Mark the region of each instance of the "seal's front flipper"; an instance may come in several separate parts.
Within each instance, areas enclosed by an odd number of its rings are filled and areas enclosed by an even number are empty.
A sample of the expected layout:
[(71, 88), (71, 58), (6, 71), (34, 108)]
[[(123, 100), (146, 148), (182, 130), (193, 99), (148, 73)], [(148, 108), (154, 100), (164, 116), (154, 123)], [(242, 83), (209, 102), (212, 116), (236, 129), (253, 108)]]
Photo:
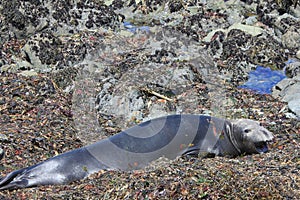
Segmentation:
[(216, 154), (215, 153), (207, 152), (199, 152), (198, 154), (198, 158), (204, 159), (207, 158), (212, 158), (216, 157)]
[(190, 148), (188, 151), (183, 154), (183, 156), (192, 157), (196, 157), (201, 159), (210, 158), (214, 158), (216, 155), (217, 154), (206, 151), (200, 151), (200, 149), (198, 148)]
[(200, 153), (200, 148), (196, 146), (192, 146), (192, 147), (187, 148), (185, 152), (181, 155), (186, 156), (198, 157), (199, 151)]

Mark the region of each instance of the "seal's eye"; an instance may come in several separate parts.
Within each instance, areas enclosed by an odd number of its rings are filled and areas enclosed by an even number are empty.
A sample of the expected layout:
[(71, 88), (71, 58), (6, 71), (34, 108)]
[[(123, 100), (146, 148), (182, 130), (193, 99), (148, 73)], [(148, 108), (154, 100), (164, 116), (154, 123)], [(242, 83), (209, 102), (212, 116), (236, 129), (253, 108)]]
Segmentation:
[(252, 130), (250, 129), (246, 129), (245, 128), (244, 133), (248, 133)]

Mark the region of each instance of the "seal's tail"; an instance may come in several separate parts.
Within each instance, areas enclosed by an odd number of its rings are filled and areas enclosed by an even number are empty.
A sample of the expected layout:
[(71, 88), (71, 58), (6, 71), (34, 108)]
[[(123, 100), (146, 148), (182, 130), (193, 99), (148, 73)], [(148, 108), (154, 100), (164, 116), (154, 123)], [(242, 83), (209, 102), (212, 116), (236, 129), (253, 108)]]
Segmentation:
[(4, 190), (9, 189), (9, 190), (18, 188), (22, 188), (27, 187), (28, 183), (28, 181), (24, 176), (28, 170), (29, 169), (25, 168), (23, 169), (17, 170), (10, 173), (6, 176), (2, 178), (1, 177), (0, 186), (0, 190)]

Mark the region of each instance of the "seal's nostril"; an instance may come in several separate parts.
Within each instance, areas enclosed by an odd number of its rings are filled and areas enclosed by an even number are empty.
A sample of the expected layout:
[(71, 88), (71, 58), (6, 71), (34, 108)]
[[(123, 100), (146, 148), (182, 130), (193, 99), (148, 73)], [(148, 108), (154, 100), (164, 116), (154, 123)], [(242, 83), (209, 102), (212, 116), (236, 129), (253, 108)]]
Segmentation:
[(273, 135), (267, 130), (263, 128), (264, 129), (261, 129), (262, 134), (263, 133), (266, 138), (273, 138)]

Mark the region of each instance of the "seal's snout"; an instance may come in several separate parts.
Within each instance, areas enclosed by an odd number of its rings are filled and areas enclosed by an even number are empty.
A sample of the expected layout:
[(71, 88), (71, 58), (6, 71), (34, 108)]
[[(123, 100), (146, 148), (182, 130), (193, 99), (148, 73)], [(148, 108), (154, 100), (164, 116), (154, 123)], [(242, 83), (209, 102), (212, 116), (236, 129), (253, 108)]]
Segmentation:
[(265, 153), (269, 150), (268, 145), (268, 143), (272, 142), (274, 138), (274, 135), (269, 131), (263, 127), (260, 127), (259, 131), (256, 134), (258, 135), (257, 139), (259, 140), (255, 142), (254, 143), (255, 147), (258, 153)]
[(261, 131), (260, 129), (261, 133), (265, 136), (265, 141), (272, 141), (274, 139), (274, 135), (269, 131), (263, 127), (261, 127)]

